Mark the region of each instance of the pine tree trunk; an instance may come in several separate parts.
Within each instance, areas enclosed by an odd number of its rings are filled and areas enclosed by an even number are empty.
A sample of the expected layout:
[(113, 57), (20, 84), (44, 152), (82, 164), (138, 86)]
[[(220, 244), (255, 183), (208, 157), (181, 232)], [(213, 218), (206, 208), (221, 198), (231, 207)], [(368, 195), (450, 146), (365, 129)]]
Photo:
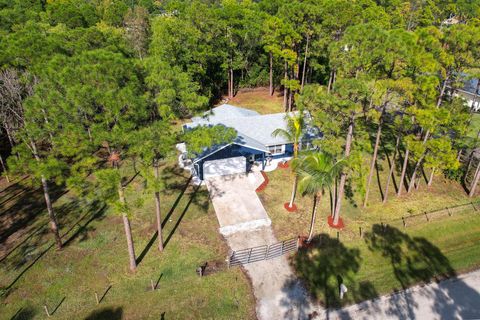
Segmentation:
[(475, 195), (475, 191), (480, 177), (480, 161), (479, 159), (477, 166), (474, 177), (473, 181), (470, 187), (469, 197), (473, 197)]
[(429, 179), (427, 186), (427, 187), (431, 187), (433, 180), (434, 176), (435, 168), (432, 168), (432, 169)]
[[(162, 222), (161, 215), (160, 198), (160, 194), (157, 190), (155, 193), (155, 201), (156, 217), (157, 223), (158, 243), (158, 249), (161, 253), (164, 249), (163, 243)], [(158, 165), (155, 165), (154, 169), (155, 179), (158, 180), (159, 176), (159, 172)]]
[[(415, 185), (416, 179), (416, 174), (426, 154), (424, 152), (417, 162), (414, 168), (414, 170), (412, 174), (408, 188), (407, 193), (410, 193)], [(424, 137), (422, 144), (423, 145), (425, 145), (428, 140), (430, 135), (430, 131), (428, 130), (427, 130)], [(417, 190), (418, 188), (419, 182), (418, 184), (417, 182)]]
[(437, 101), (437, 105), (435, 106), (439, 107), (441, 104), (442, 103), (445, 92), (446, 87), (448, 79), (448, 75), (445, 80), (443, 82), (439, 97)]
[(5, 163), (4, 163), (2, 155), (0, 153), (0, 165), (1, 163), (2, 170), (4, 173), (7, 183), (10, 183), (10, 181), (7, 170)]
[(383, 201), (381, 202), (386, 203), (388, 196), (389, 189), (389, 185), (393, 176), (395, 167), (395, 159), (397, 154), (400, 141), (400, 136), (397, 136), (396, 143), (394, 151), (392, 158), (392, 161), (387, 179), (384, 195)]
[[(45, 177), (42, 174), (41, 181), (44, 194), (45, 202), (47, 207), (47, 211), (49, 216), (50, 229), (54, 235), (56, 245), (58, 249), (62, 249), (62, 243), (58, 228), (58, 223), (55, 215), (53, 209), (49, 192), (48, 183)], [(41, 162), (40, 157), (37, 150), (36, 144), (30, 139), (30, 144), (35, 160), (39, 163)]]
[[(340, 179), (340, 183), (338, 188), (338, 192), (336, 204), (333, 219), (333, 225), (337, 225), (339, 220), (341, 206), (342, 198), (343, 200), (344, 191), (346, 180), (346, 175), (345, 171), (342, 171)], [(345, 151), (345, 159), (346, 157), (347, 159), (350, 154), (351, 145), (353, 136), (353, 120), (352, 118), (349, 126), (346, 140)]]
[(425, 156), (425, 152), (417, 162), (414, 168), (410, 181), (408, 188), (407, 193), (410, 193), (415, 185), (416, 181), (416, 174)]
[(285, 113), (288, 109), (286, 108), (288, 107), (287, 102), (287, 92), (288, 92), (287, 88), (286, 83), (288, 79), (288, 65), (286, 61), (285, 60), (284, 81), (283, 89), (284, 99), (283, 101)]
[(289, 90), (288, 108), (289, 112), (292, 112), (293, 100), (293, 91), (291, 90)]
[(410, 149), (406, 148), (402, 170), (400, 179), (399, 188), (397, 192), (397, 196), (401, 196), (402, 190), (404, 185), (404, 181), (408, 164), (409, 150)]
[(306, 68), (308, 52), (309, 42), (310, 37), (307, 34), (305, 50), (305, 54), (304, 58), (302, 74), (301, 87), (301, 91), (303, 91), (304, 86), (306, 78)]
[(273, 85), (273, 55), (271, 51), (269, 54), (270, 67), (269, 74), (269, 92), (270, 96), (273, 96), (274, 92)]
[(308, 239), (307, 238), (307, 243), (309, 243), (312, 239), (313, 237), (314, 227), (316, 219), (317, 210), (318, 206), (318, 202), (320, 201), (321, 193), (315, 193), (313, 201), (314, 201), (313, 206), (312, 212), (311, 221)]
[[(130, 223), (128, 216), (124, 213), (123, 212), (122, 217), (127, 243), (129, 258), (130, 269), (131, 271), (135, 271), (137, 266), (133, 240)], [(120, 184), (118, 190), (120, 202), (123, 206), (125, 204), (124, 187)]]
[(333, 85), (333, 80), (335, 76), (335, 71), (333, 70), (331, 70), (328, 83), (327, 91), (329, 94), (331, 90)]
[(370, 167), (369, 175), (367, 181), (365, 196), (364, 202), (363, 205), (364, 209), (367, 206), (369, 193), (371, 182), (375, 168), (375, 166), (377, 158), (378, 150), (380, 139), (382, 128), (382, 123), (383, 111), (382, 109), (382, 114), (380, 118), (379, 125), (377, 131), (375, 143), (374, 150)]
[(48, 184), (46, 179), (42, 174), (41, 181), (42, 185), (44, 194), (45, 201), (47, 208), (48, 213), (50, 222), (50, 228), (52, 232), (54, 235), (55, 241), (58, 249), (62, 249), (62, 243), (58, 228), (58, 223), (55, 215), (53, 209), (50, 197), (49, 192)]
[(234, 83), (233, 74), (233, 70), (231, 67), (229, 70), (229, 86), (230, 88), (229, 97), (231, 100), (234, 96)]

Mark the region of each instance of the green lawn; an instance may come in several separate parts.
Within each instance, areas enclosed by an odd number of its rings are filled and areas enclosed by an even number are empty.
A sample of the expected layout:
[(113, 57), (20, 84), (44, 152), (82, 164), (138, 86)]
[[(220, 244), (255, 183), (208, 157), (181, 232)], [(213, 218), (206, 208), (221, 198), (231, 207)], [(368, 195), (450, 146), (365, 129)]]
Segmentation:
[[(399, 198), (394, 195), (395, 189), (392, 184), (389, 200), (385, 205), (382, 204), (378, 183), (384, 187), (385, 175), (381, 171), (378, 180), (374, 176), (369, 206), (364, 210), (360, 196), (355, 193), (343, 202), (342, 214), (346, 227), (337, 234), (336, 230), (329, 228), (326, 222), (330, 206), (328, 195), (324, 195), (321, 202), (315, 227), (316, 237), (315, 245), (306, 251), (301, 250), (291, 261), (299, 277), (303, 279), (313, 296), (325, 305), (335, 307), (361, 301), (408, 287), (420, 282), (426, 282), (435, 277), (445, 277), (480, 266), (480, 211), (476, 211), (470, 206), (460, 210), (453, 210), (453, 217), (445, 213), (430, 215), (430, 222), (423, 216), (407, 220), (409, 225), (405, 229), (399, 218), (471, 201), (460, 186), (456, 183), (444, 180), (441, 176), (435, 177), (435, 183), (428, 191), (423, 181), (419, 190), (410, 195), (405, 194)], [(282, 239), (307, 234), (309, 225), (312, 205), (312, 197), (299, 195), (296, 202), (300, 211), (293, 213), (287, 213), (282, 204), (287, 201), (291, 192), (292, 176), (290, 169), (278, 169), (268, 174), (270, 182), (266, 189), (259, 194), (272, 220), (272, 226), (278, 239)], [(349, 289), (346, 299), (341, 302), (338, 298), (338, 276), (341, 277)], [(380, 222), (391, 223), (384, 231)], [(364, 233), (364, 237), (360, 238), (360, 226)]]
[(480, 114), (478, 113), (474, 113), (472, 116), (472, 120), (470, 124), (468, 135), (473, 138), (476, 138), (480, 129)]
[[(156, 250), (155, 240), (148, 251), (148, 244), (154, 234), (154, 206), (152, 197), (142, 194), (142, 185), (139, 178), (134, 179), (127, 191), (127, 200), (132, 204), (140, 197), (146, 198), (142, 208), (133, 209), (132, 227), (137, 256), (144, 256), (135, 274), (129, 273), (125, 238), (121, 219), (99, 205), (88, 205), (86, 201), (77, 201), (75, 197), (68, 193), (55, 202), (55, 206), (62, 222), (63, 232), (85, 213), (86, 215), (64, 240), (76, 234), (62, 251), (51, 249), (35, 262), (39, 252), (51, 243), (51, 235), (43, 229), (25, 242), (1, 263), (0, 286), (5, 289), (20, 275), (19, 279), (5, 293), (0, 302), (0, 319), (9, 319), (17, 313), (16, 319), (45, 319), (43, 304), (47, 305), (51, 312), (60, 304), (53, 317), (60, 319), (161, 319), (197, 319), (204, 318), (227, 319), (251, 319), (254, 315), (254, 299), (247, 279), (239, 268), (225, 269), (223, 264), (228, 249), (218, 232), (218, 223), (209, 202), (206, 189), (189, 186), (183, 191), (188, 180), (186, 173), (169, 165), (162, 168), (167, 189), (162, 195), (163, 217), (167, 217), (164, 238), (167, 242), (165, 252), (161, 254)], [(195, 268), (207, 261), (218, 264), (218, 271), (208, 276), (201, 278), (196, 275)], [(41, 212), (25, 225), (43, 222), (45, 212)], [(94, 291), (101, 297), (111, 285), (100, 305), (96, 305)], [(158, 283), (159, 290), (150, 290), (150, 280)], [(17, 201), (26, 200), (18, 197)]]

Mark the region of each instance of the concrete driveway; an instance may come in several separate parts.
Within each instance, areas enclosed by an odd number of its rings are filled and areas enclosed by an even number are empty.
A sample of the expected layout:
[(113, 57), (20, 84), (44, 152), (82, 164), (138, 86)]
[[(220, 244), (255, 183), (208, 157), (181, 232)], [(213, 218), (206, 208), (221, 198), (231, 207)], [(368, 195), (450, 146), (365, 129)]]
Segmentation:
[(248, 177), (247, 174), (237, 174), (235, 175), (230, 175), (211, 177), (205, 180), (220, 226), (220, 232), (225, 236), (241, 231), (254, 230), (263, 226), (270, 226), (271, 222), (262, 204), (255, 191), (255, 181)]
[[(233, 251), (253, 247), (273, 244), (278, 242), (274, 235), (270, 226), (271, 222), (255, 190), (263, 181), (263, 175), (251, 173), (249, 175), (243, 174), (207, 178), (206, 183), (220, 226), (220, 231), (225, 237), (229, 246)], [(250, 277), (257, 302), (256, 311), (258, 319), (263, 320), (298, 319), (308, 319), (313, 308), (304, 288), (294, 275), (285, 256), (281, 256), (273, 259), (246, 264), (244, 268)]]

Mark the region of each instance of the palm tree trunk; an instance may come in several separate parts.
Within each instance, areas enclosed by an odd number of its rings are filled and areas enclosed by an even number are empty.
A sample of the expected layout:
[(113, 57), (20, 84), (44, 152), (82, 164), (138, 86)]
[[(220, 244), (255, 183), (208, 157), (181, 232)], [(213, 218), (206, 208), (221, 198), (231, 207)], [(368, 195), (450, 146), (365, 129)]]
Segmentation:
[(335, 177), (333, 186), (332, 195), (332, 201), (331, 216), (333, 217), (335, 213), (336, 204), (337, 196), (337, 177)]
[[(122, 216), (127, 243), (129, 257), (130, 269), (131, 271), (135, 271), (137, 266), (133, 240), (130, 223), (129, 219), (126, 213), (123, 213)], [(118, 191), (120, 202), (123, 206), (124, 205), (126, 201), (125, 202), (124, 187), (120, 184), (118, 190)]]
[(402, 167), (402, 171), (400, 179), (399, 188), (397, 192), (397, 196), (401, 196), (402, 191), (404, 183), (405, 175), (406, 175), (406, 171), (408, 164), (409, 150), (410, 149), (406, 148), (403, 165)]
[(333, 69), (330, 74), (327, 90), (328, 94), (333, 89), (333, 85), (335, 77), (335, 70)]
[[(161, 216), (160, 197), (160, 194), (157, 190), (155, 193), (155, 201), (156, 217), (157, 223), (158, 243), (158, 249), (161, 253), (164, 249), (163, 242), (162, 223)], [(154, 169), (155, 179), (158, 179), (159, 175), (159, 172), (158, 165), (155, 165)]]
[(269, 72), (269, 92), (270, 96), (273, 96), (274, 92), (273, 85), (273, 55), (271, 51), (269, 54), (270, 67)]
[[(338, 192), (336, 204), (333, 219), (333, 225), (337, 225), (339, 220), (341, 206), (342, 198), (343, 200), (344, 191), (346, 180), (346, 172), (342, 171), (340, 179), (340, 183), (338, 188)], [(353, 119), (351, 119), (347, 135), (345, 149), (345, 159), (346, 157), (347, 159), (350, 154), (351, 145), (353, 136)]]
[[(374, 150), (370, 167), (369, 176), (368, 176), (366, 188), (365, 197), (363, 205), (364, 209), (367, 206), (370, 187), (373, 174), (375, 168), (375, 164), (377, 159), (378, 150), (380, 139), (382, 128), (382, 118), (380, 118), (379, 126), (378, 126), (375, 143)], [(383, 116), (383, 112), (382, 110), (382, 114)]]
[(395, 159), (397, 154), (400, 141), (400, 136), (397, 136), (396, 143), (394, 151), (392, 158), (392, 160), (389, 172), (387, 179), (384, 195), (383, 201), (381, 202), (386, 203), (388, 197), (389, 185), (391, 181), (392, 177), (394, 173), (395, 165)]
[(294, 182), (292, 190), (291, 198), (289, 204), (289, 208), (292, 208), (296, 195), (297, 186), (298, 182), (298, 177), (299, 176), (295, 175), (294, 180)]
[(308, 52), (309, 42), (310, 38), (307, 34), (305, 50), (305, 54), (304, 58), (302, 74), (301, 86), (301, 90), (302, 92), (304, 87), (306, 76), (306, 68)]
[(321, 193), (317, 193), (314, 195), (313, 202), (314, 200), (313, 206), (311, 220), (309, 234), (307, 241), (308, 244), (312, 239), (313, 238), (314, 226), (315, 224), (317, 211), (318, 203), (319, 202), (321, 197)]

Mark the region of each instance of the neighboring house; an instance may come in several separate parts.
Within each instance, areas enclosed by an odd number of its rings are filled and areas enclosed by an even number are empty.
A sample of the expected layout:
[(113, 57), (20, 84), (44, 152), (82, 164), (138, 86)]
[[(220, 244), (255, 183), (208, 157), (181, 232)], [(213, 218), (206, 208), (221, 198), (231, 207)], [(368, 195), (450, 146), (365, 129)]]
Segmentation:
[(468, 105), (473, 111), (478, 112), (480, 111), (480, 88), (479, 79), (472, 79), (465, 81), (465, 86), (461, 89), (455, 89), (453, 95), (458, 96), (464, 98)]
[[(201, 117), (192, 117), (192, 122), (184, 125), (184, 130), (192, 129), (198, 126), (208, 126), (221, 125), (235, 129), (238, 137), (231, 143), (211, 147), (192, 159), (188, 159), (188, 145), (178, 148), (182, 152), (183, 166), (191, 170), (194, 176), (201, 180), (213, 176), (225, 175), (248, 172), (253, 166), (257, 166), (263, 170), (268, 163), (275, 159), (289, 159), (293, 154), (293, 141), (287, 141), (282, 137), (273, 137), (272, 133), (279, 128), (286, 129), (287, 125), (285, 118), (287, 113), (282, 113), (262, 115), (255, 111), (226, 104), (224, 104), (207, 112)], [(308, 146), (310, 141), (319, 134), (317, 129), (309, 126), (302, 140), (303, 146)], [(310, 117), (306, 114), (308, 124)]]

